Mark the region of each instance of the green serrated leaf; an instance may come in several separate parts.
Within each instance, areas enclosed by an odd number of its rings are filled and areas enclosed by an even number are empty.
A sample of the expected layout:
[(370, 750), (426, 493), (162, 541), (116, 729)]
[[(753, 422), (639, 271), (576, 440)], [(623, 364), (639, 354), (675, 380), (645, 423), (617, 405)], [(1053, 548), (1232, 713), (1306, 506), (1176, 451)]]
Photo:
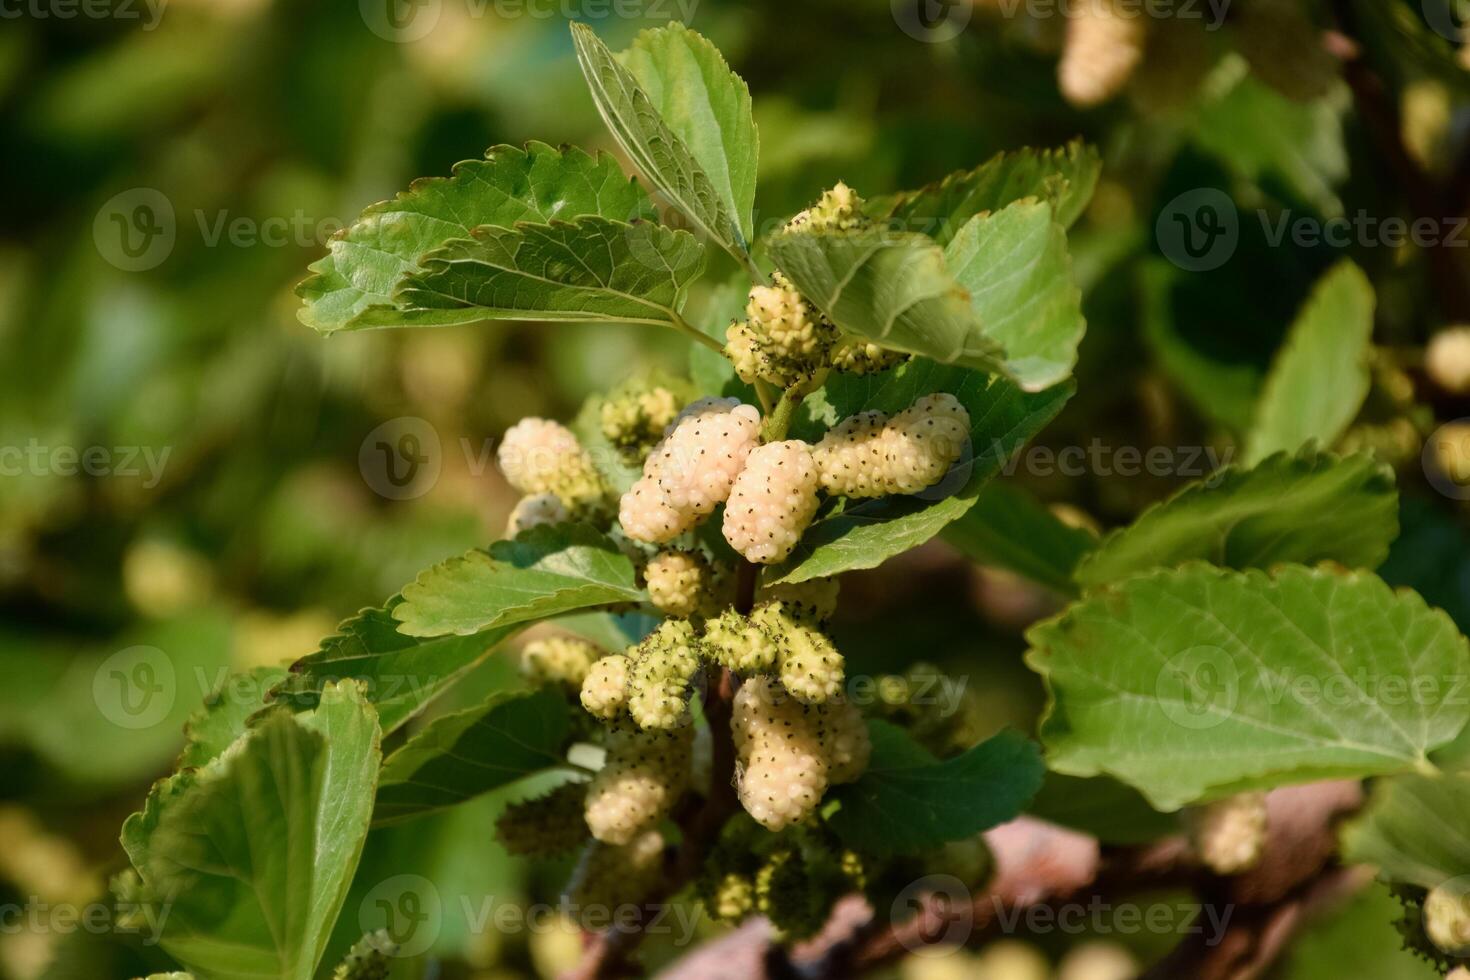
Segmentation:
[(905, 230), (923, 232), (945, 245), (977, 213), (1000, 210), (1029, 196), (1049, 203), (1057, 221), (1066, 229), (1078, 219), (1091, 198), (1101, 171), (1101, 161), (1095, 149), (1078, 140), (1059, 148), (1039, 151), (1029, 148), (1014, 152), (999, 154), (972, 170), (954, 173), (934, 184), (870, 205), (869, 213)]
[(973, 560), (984, 564), (1007, 569), (1065, 595), (1073, 594), (1077, 591), (1072, 575), (1078, 561), (1095, 546), (1096, 538), (1088, 531), (1067, 525), (1026, 492), (1008, 483), (997, 481), (988, 484), (980, 491), (973, 507), (944, 529), (944, 539)]
[(267, 693), (287, 679), (287, 670), (281, 667), (262, 666), (243, 673), (231, 674), (219, 688), (208, 695), (203, 704), (184, 725), (186, 744), (178, 763), (179, 768), (193, 768), (202, 766), (215, 758), (247, 730), (247, 720), (267, 706)]
[(402, 595), (393, 597), (384, 607), (365, 609), (341, 624), (336, 634), (325, 639), (318, 651), (292, 664), (290, 676), (270, 693), (273, 699), (290, 705), (295, 711), (316, 708), (325, 687), (344, 677), (358, 682), (377, 711), (383, 733), (394, 732), (521, 628), (515, 624), (464, 636), (453, 635), (423, 639), (400, 633), (394, 611), (404, 602)]
[(298, 314), (303, 323), (325, 333), (362, 326), (358, 319), (369, 308), (391, 306), (393, 285), (416, 268), (420, 257), (454, 239), (468, 238), (475, 227), (490, 225), (509, 228), (520, 222), (544, 223), (591, 214), (622, 221), (654, 215), (652, 204), (645, 193), (607, 154), (590, 155), (574, 148), (558, 149), (533, 141), (522, 148), (503, 145), (490, 148), (483, 159), (457, 163), (450, 178), (421, 179), (392, 200), (373, 205), (329, 242), (329, 254), (311, 266), (313, 274), (296, 288), (306, 304)]
[(1086, 326), (1081, 307), (1081, 291), (1073, 281), (1065, 231), (1047, 204), (1029, 198), (1011, 204), (996, 212), (978, 214), (962, 227), (945, 249), (945, 263), (956, 282), (967, 290), (986, 335), (1004, 349), (1006, 369), (1028, 390), (1038, 390), (1067, 379), (1071, 374)]
[(873, 719), (868, 723), (874, 751), (867, 771), (857, 782), (836, 788), (828, 795), (842, 804), (828, 822), (848, 845), (876, 854), (913, 854), (933, 849), (949, 841), (963, 840), (1017, 816), (1042, 784), (1044, 770), (1036, 744), (1018, 733), (1007, 729), (956, 757), (939, 763), (901, 728)]
[(1023, 392), (1005, 380), (917, 358), (893, 370), (870, 376), (837, 375), (802, 405), (803, 415), (793, 430), (793, 437), (815, 440), (825, 428), (850, 415), (871, 409), (896, 414), (924, 394), (941, 391), (953, 393), (970, 413), (972, 458), (960, 462), (942, 482), (918, 495), (866, 501), (812, 523), (789, 561), (768, 571), (767, 582), (798, 582), (856, 569), (871, 568), (934, 537), (973, 506), (981, 488), (1003, 467), (1004, 461), (1057, 414), (1073, 391), (1066, 384), (1033, 395)]
[(1470, 706), (1453, 690), (1470, 665), (1466, 642), (1446, 615), (1409, 592), (1395, 592), (1373, 575), (1281, 565), (1273, 577), (1256, 570), (1240, 572), (1194, 563), (1178, 569), (1138, 576), (1093, 594), (1030, 630), (1027, 663), (1045, 678), (1050, 697), (1041, 732), (1051, 769), (1085, 777), (1106, 772), (1141, 790), (1160, 811), (1235, 792), (1320, 779), (1388, 774), (1426, 766), (1429, 751), (1454, 739), (1470, 717)]
[(1470, 775), (1459, 773), (1435, 777), (1412, 772), (1376, 783), (1367, 807), (1342, 830), (1343, 855), (1348, 861), (1376, 865), (1381, 875), (1390, 881), (1432, 889), (1451, 879), (1470, 875), (1470, 833), (1464, 818), (1470, 803)]
[(1108, 844), (1137, 845), (1179, 832), (1180, 822), (1177, 814), (1164, 814), (1154, 810), (1137, 790), (1105, 775), (1082, 779), (1049, 771), (1041, 788), (1027, 808), (1027, 814), (1089, 834)]
[(166, 781), (150, 797), (148, 809), (129, 818), (122, 835), (137, 876), (132, 895), (162, 923), (161, 946), (190, 970), (222, 980), (245, 980), (267, 976), (290, 980), (311, 980), (350, 883), (367, 834), (380, 755), (380, 733), (373, 711), (352, 682), (328, 686), (316, 711), (300, 715), (278, 710), (260, 722), (236, 747), (189, 778)]
[(1311, 440), (1330, 447), (1354, 420), (1370, 389), (1370, 358), (1375, 301), (1373, 286), (1359, 267), (1345, 259), (1322, 276), (1294, 323), (1285, 344), (1272, 365), (1257, 408), (1256, 421), (1247, 442), (1247, 462), (1256, 462), (1278, 451), (1296, 451)]
[(869, 339), (886, 348), (927, 357), (939, 362), (1005, 376), (1005, 351), (987, 335), (967, 291), (955, 281), (945, 265), (943, 250), (929, 237), (874, 229), (854, 232), (784, 232), (771, 239), (769, 246), (774, 261), (800, 292), (843, 330)]
[(1298, 454), (1278, 453), (1253, 467), (1231, 466), (1190, 485), (1144, 512), (1133, 524), (1108, 534), (1076, 568), (1076, 581), (1085, 588), (1096, 587), (1151, 568), (1176, 566), (1194, 558), (1231, 568), (1268, 568), (1279, 563), (1313, 564), (1329, 560), (1351, 567), (1373, 569), (1384, 560), (1398, 531), (1398, 498), (1393, 469), (1368, 453), (1339, 457), (1310, 448)]
[(561, 524), (532, 528), (512, 540), (493, 543), (488, 552), (477, 550), (428, 569), (403, 590), (404, 601), (392, 610), (402, 632), (410, 636), (469, 635), (595, 606), (641, 601), (645, 596), (637, 586), (632, 563), (609, 538), (587, 525)]
[[(730, 360), (703, 344), (690, 344), (688, 357), (690, 378), (701, 393), (739, 397), (743, 403), (754, 404), (758, 400), (752, 387), (739, 379)], [(727, 342), (727, 332), (732, 321), (743, 318), (748, 292), (748, 282), (742, 274), (738, 280), (719, 284), (709, 293), (695, 326), (722, 346)]]
[(690, 233), (645, 222), (631, 223), (584, 215), (569, 222), (521, 223), (510, 229), (484, 225), (472, 231), (473, 238), (453, 240), (423, 257), (419, 269), (404, 276), (394, 288), (394, 307), (374, 307), (359, 316), (361, 324), (375, 326), (438, 326), (497, 319), (567, 322), (623, 322), (657, 325), (677, 324), (686, 287), (704, 271), (703, 247)]
[[(745, 261), (751, 237), (756, 137), (747, 90), (707, 41), (677, 25), (640, 35), (624, 66), (586, 24), (572, 23), (571, 30), (581, 69), (603, 121), (643, 175), (705, 234)], [(656, 83), (657, 104), (630, 67)], [(711, 124), (729, 132), (711, 131)]]
[(460, 803), (528, 775), (564, 764), (564, 747), (572, 728), (566, 697), (549, 689), (533, 693), (497, 693), (479, 706), (437, 718), (384, 761), (375, 810), (375, 824), (382, 825), (401, 821)]

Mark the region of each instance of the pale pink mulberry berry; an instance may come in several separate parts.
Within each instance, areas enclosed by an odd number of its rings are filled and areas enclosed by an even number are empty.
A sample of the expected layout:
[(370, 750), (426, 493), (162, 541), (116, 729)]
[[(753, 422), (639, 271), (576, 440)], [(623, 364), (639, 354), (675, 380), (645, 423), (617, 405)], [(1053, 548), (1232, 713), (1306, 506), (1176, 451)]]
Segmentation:
[(969, 438), (970, 417), (963, 405), (951, 394), (937, 393), (924, 396), (890, 419), (875, 410), (848, 417), (828, 432), (813, 451), (823, 489), (832, 494), (850, 497), (870, 497), (916, 493), (938, 482), (963, 454)]
[(693, 726), (687, 726), (669, 731), (654, 730), (644, 731), (626, 727), (615, 728), (608, 737), (605, 763), (588, 785), (585, 814), (589, 829), (597, 840), (612, 844), (627, 844), (643, 831), (653, 828), (673, 807), (689, 783)]
[(1187, 820), (1191, 841), (1204, 864), (1219, 874), (1226, 875), (1239, 873), (1252, 867), (1260, 858), (1267, 838), (1267, 812), (1264, 792), (1249, 792), (1225, 798), (1187, 812)]
[(1106, 102), (1122, 90), (1139, 64), (1145, 48), (1148, 24), (1141, 11), (1123, 9), (1118, 0), (1079, 0), (1071, 5), (1062, 57), (1058, 67), (1059, 84), (1064, 97), (1075, 106), (1086, 108)]
[(594, 509), (608, 492), (604, 481), (574, 434), (564, 426), (547, 419), (529, 417), (523, 419), (507, 431), (497, 451), (497, 461), (510, 486), (527, 495), (553, 494), (572, 512)]
[(731, 729), (739, 760), (739, 798), (750, 816), (774, 832), (804, 819), (815, 810), (827, 787), (829, 768), (821, 737), (821, 721), (818, 709), (795, 700), (771, 678), (758, 676), (746, 680), (735, 695)]
[(571, 520), (571, 515), (556, 495), (549, 493), (542, 493), (523, 497), (515, 506), (508, 518), (505, 534), (506, 538), (513, 538), (523, 531), (533, 527), (565, 522)]
[(790, 555), (816, 511), (819, 474), (809, 446), (798, 439), (758, 446), (748, 456), (745, 467), (736, 479), (724, 513), (723, 529), (726, 541), (749, 561), (762, 564), (778, 562)]

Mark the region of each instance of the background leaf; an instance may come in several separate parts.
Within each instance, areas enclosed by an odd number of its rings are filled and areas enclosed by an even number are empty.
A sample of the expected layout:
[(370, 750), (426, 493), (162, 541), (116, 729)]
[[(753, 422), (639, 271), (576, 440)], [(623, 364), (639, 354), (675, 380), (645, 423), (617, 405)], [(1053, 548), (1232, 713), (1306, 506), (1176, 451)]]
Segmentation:
[(1015, 731), (1005, 730), (956, 757), (938, 762), (899, 727), (874, 719), (868, 723), (874, 751), (867, 772), (856, 782), (835, 788), (829, 795), (842, 803), (828, 823), (851, 846), (879, 854), (911, 854), (933, 849), (946, 842), (965, 839), (1017, 816), (1040, 787), (1044, 771), (1036, 745)]
[(1343, 853), (1346, 860), (1376, 865), (1382, 876), (1392, 881), (1432, 889), (1451, 879), (1470, 874), (1470, 832), (1463, 817), (1470, 806), (1470, 775), (1459, 773), (1442, 776), (1430, 776), (1412, 773), (1377, 782), (1365, 810), (1342, 830)]
[(1081, 309), (1081, 292), (1073, 280), (1065, 230), (1053, 217), (1053, 208), (1032, 198), (1010, 204), (997, 212), (978, 214), (964, 225), (945, 249), (945, 264), (956, 281), (969, 292), (985, 334), (1004, 349), (1007, 370), (1028, 390), (1038, 390), (1070, 377), (1086, 326)]
[(572, 730), (566, 698), (559, 692), (545, 689), (534, 693), (499, 693), (476, 707), (437, 718), (384, 760), (374, 817), (376, 824), (391, 823), (416, 817), (458, 803), (564, 762), (563, 747)]
[(1269, 568), (1278, 563), (1314, 564), (1328, 559), (1353, 568), (1374, 568), (1383, 561), (1398, 530), (1398, 497), (1392, 468), (1366, 453), (1340, 457), (1310, 449), (1297, 454), (1279, 453), (1252, 467), (1231, 466), (1190, 485), (1144, 512), (1133, 524), (1107, 534), (1076, 568), (1076, 582), (1089, 589), (1154, 567), (1172, 567), (1194, 558), (1231, 568)]
[(612, 540), (587, 525), (562, 524), (532, 528), (513, 540), (495, 542), (488, 552), (476, 550), (427, 570), (403, 591), (404, 601), (392, 609), (401, 631), (411, 636), (469, 635), (595, 606), (640, 601), (644, 593), (637, 587), (633, 565)]
[(1272, 578), (1259, 571), (1236, 572), (1193, 563), (1178, 569), (1132, 578), (1074, 604), (1064, 613), (1029, 630), (1028, 663), (1045, 677), (1051, 700), (1040, 730), (1051, 769), (1083, 777), (1106, 772), (1139, 789), (1162, 811), (1229, 793), (1319, 779), (1396, 773), (1425, 765), (1429, 751), (1455, 738), (1470, 717), (1470, 707), (1452, 689), (1470, 665), (1466, 642), (1443, 613), (1429, 608), (1413, 593), (1396, 593), (1370, 573), (1340, 574), (1283, 565)]
[(305, 303), (298, 316), (305, 324), (323, 332), (359, 326), (358, 318), (367, 308), (390, 306), (394, 284), (416, 268), (420, 257), (454, 239), (468, 238), (477, 226), (488, 225), (510, 228), (520, 222), (544, 223), (590, 214), (622, 221), (653, 216), (652, 204), (636, 182), (624, 174), (609, 154), (593, 156), (574, 148), (559, 150), (540, 142), (529, 142), (524, 149), (505, 145), (490, 148), (483, 159), (457, 163), (450, 178), (420, 179), (392, 200), (372, 205), (328, 243), (329, 253), (310, 267), (313, 273), (296, 288)]
[(979, 492), (974, 505), (967, 512), (944, 529), (944, 539), (974, 561), (1009, 570), (1065, 595), (1076, 593), (1073, 571), (1078, 562), (1095, 546), (1097, 540), (1089, 531), (1067, 525), (1033, 497), (1011, 483), (997, 480), (988, 484)]
[(1258, 405), (1255, 425), (1247, 441), (1247, 462), (1256, 462), (1278, 451), (1294, 452), (1311, 440), (1330, 447), (1354, 419), (1370, 389), (1369, 360), (1375, 302), (1373, 286), (1357, 266), (1346, 260), (1331, 269), (1315, 286), (1270, 370)]

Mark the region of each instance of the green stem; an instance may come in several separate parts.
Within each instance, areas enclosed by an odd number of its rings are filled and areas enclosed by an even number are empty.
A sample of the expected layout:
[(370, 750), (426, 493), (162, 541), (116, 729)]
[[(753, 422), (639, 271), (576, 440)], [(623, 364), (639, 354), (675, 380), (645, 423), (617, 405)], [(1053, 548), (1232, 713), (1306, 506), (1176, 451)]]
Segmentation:
[(775, 408), (776, 396), (773, 387), (766, 381), (757, 379), (754, 385), (755, 390), (762, 407), (763, 415), (769, 417)]
[(702, 331), (695, 328), (686, 321), (677, 313), (672, 313), (672, 324), (675, 329), (686, 335), (691, 339), (703, 345), (714, 352), (724, 356), (724, 348), (719, 342)]
[(785, 390), (773, 409), (768, 408), (762, 427), (762, 440), (769, 443), (785, 439), (794, 418), (794, 412), (805, 396), (818, 388), (824, 383), (829, 371), (825, 368), (817, 371), (804, 383), (798, 382)]

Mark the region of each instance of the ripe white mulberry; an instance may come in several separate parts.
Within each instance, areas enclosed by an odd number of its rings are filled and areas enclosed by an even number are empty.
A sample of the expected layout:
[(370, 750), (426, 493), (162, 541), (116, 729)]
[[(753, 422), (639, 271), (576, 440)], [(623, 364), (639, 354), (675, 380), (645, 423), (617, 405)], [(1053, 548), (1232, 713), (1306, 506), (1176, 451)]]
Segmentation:
[(571, 515), (556, 495), (548, 493), (525, 496), (516, 504), (508, 518), (504, 537), (514, 538), (521, 532), (533, 527), (564, 522), (571, 520)]
[(1265, 795), (1259, 791), (1239, 794), (1204, 805), (1189, 812), (1188, 821), (1191, 841), (1202, 862), (1218, 874), (1231, 875), (1246, 871), (1259, 860), (1265, 845), (1267, 834), (1267, 813)]
[(588, 835), (584, 814), (584, 804), (587, 787), (585, 783), (567, 783), (542, 795), (508, 805), (496, 822), (496, 836), (509, 853), (527, 856), (548, 856), (563, 853), (583, 843)]
[(593, 663), (603, 656), (604, 651), (593, 643), (577, 637), (557, 636), (528, 642), (521, 653), (521, 672), (533, 684), (555, 683), (576, 691), (581, 687)]
[(792, 698), (772, 678), (757, 676), (747, 679), (735, 694), (731, 728), (739, 762), (739, 798), (747, 812), (769, 830), (777, 831), (802, 820), (814, 811), (828, 785), (828, 763), (822, 744), (819, 711)]
[(652, 604), (667, 616), (686, 618), (707, 611), (714, 605), (716, 587), (716, 573), (710, 563), (697, 552), (681, 550), (665, 550), (649, 560), (644, 570), (644, 577)]
[(735, 480), (724, 514), (723, 529), (726, 541), (749, 561), (762, 564), (779, 562), (791, 554), (816, 511), (819, 475), (810, 447), (799, 439), (760, 445), (749, 454), (744, 468)]
[(590, 782), (586, 797), (585, 816), (588, 827), (597, 840), (611, 844), (627, 844), (642, 832), (655, 826), (671, 809), (689, 783), (693, 725), (671, 731), (642, 731), (627, 727), (616, 728), (609, 733), (604, 765)]
[(1063, 95), (1073, 105), (1084, 108), (1101, 104), (1119, 93), (1128, 82), (1142, 57), (1147, 39), (1147, 22), (1140, 11), (1124, 11), (1117, 0), (1080, 0), (1070, 6), (1062, 57), (1058, 67), (1059, 84)]
[(507, 431), (497, 451), (497, 462), (510, 485), (524, 495), (553, 494), (573, 513), (596, 509), (608, 491), (603, 479), (573, 433), (559, 422), (528, 416)]
[(568, 884), (565, 896), (571, 916), (589, 928), (606, 928), (612, 923), (612, 912), (623, 905), (640, 903), (654, 890), (662, 875), (665, 840), (657, 829), (643, 832), (622, 845), (613, 845), (599, 841), (592, 841), (583, 852)]
[(673, 729), (684, 725), (688, 720), (690, 686), (701, 665), (699, 645), (692, 626), (686, 620), (668, 619), (643, 640), (629, 653), (628, 708), (634, 721), (644, 729)]
[(764, 380), (783, 388), (809, 376), (827, 363), (831, 351), (838, 338), (838, 331), (813, 305), (806, 301), (779, 271), (772, 275), (773, 286), (757, 285), (750, 290), (746, 310), (746, 321), (733, 323), (727, 332), (727, 354), (740, 377), (748, 383)]
[(584, 709), (594, 716), (606, 721), (612, 721), (626, 709), (629, 693), (630, 659), (622, 654), (614, 654), (595, 661), (589, 669), (581, 687), (580, 699)]
[(620, 500), (619, 520), (625, 532), (633, 539), (649, 543), (664, 543), (693, 528), (729, 496), (732, 485), (757, 441), (760, 417), (755, 407), (740, 404), (737, 399), (703, 399), (686, 408), (645, 462), (644, 475)]
[(1455, 326), (1440, 331), (1431, 338), (1425, 353), (1425, 368), (1431, 380), (1444, 391), (1458, 395), (1470, 393), (1470, 326)]
[(744, 675), (773, 669), (777, 661), (778, 647), (776, 639), (766, 630), (741, 613), (731, 609), (724, 612), (707, 624), (702, 638), (708, 655), (714, 662), (730, 670)]
[(922, 397), (891, 419), (876, 411), (863, 412), (845, 419), (827, 433), (813, 451), (822, 486), (828, 493), (850, 497), (870, 497), (915, 493), (938, 482), (963, 453), (971, 424), (967, 410), (952, 394), (936, 393)]
[(831, 784), (838, 785), (855, 781), (867, 770), (871, 755), (871, 743), (866, 722), (858, 708), (845, 699), (834, 699), (818, 707), (819, 733), (829, 767), (828, 777)]
[(1459, 957), (1470, 956), (1470, 891), (1461, 880), (1456, 879), (1431, 889), (1424, 900), (1423, 909), (1425, 933), (1433, 944), (1450, 956)]

